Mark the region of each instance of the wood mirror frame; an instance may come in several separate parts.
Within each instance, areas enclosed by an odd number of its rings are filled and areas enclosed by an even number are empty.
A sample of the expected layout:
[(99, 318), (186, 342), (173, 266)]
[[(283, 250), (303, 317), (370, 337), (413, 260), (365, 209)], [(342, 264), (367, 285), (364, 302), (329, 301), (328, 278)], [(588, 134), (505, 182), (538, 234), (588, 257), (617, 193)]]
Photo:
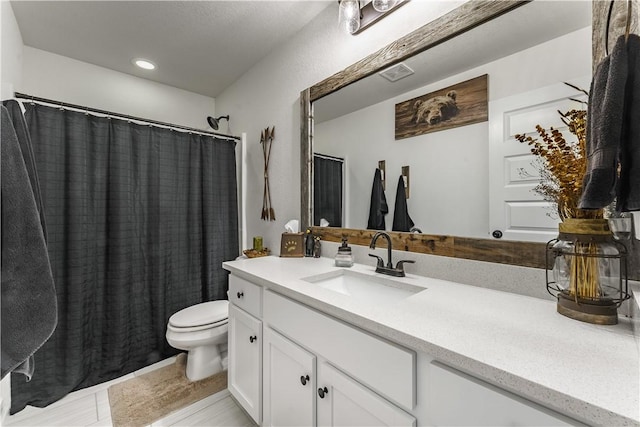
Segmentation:
[[(301, 92), (300, 100), (301, 122), (301, 224), (305, 227), (312, 226), (313, 169), (313, 102), (331, 93), (387, 67), (433, 47), (530, 2), (532, 0), (517, 1), (470, 0), (457, 8), (395, 41), (337, 73)], [(436, 255), (538, 268), (545, 268), (545, 244), (541, 243), (472, 238), (454, 236), (388, 232), (391, 237), (394, 249)], [(609, 2), (593, 1), (592, 6), (592, 39), (593, 65), (597, 64), (604, 56), (604, 36)], [(313, 227), (314, 233), (321, 235), (323, 240), (340, 242), (342, 237), (348, 237), (350, 243), (367, 246), (376, 230)], [(618, 30), (611, 28), (612, 34)]]

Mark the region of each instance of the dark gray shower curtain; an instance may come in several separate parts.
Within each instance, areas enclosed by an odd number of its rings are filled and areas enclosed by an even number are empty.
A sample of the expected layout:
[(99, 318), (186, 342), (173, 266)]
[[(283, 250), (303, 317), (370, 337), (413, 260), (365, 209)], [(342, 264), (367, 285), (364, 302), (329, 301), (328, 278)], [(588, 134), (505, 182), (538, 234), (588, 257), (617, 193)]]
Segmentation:
[(332, 227), (342, 227), (343, 207), (343, 168), (344, 160), (336, 158), (335, 159), (321, 156), (314, 155), (314, 225), (319, 226), (321, 218), (326, 219)]
[(48, 405), (70, 392), (118, 377), (176, 353), (165, 341), (166, 324), (170, 315), (183, 308), (204, 301), (226, 298), (227, 275), (221, 266), (222, 261), (234, 259), (239, 254), (235, 142), (175, 131), (32, 104), (25, 113), (32, 140), (41, 185), (48, 231), (48, 248), (58, 299), (58, 326), (52, 337), (35, 355), (35, 374), (28, 384), (21, 378), (12, 378), (12, 414), (29, 404), (40, 407)]

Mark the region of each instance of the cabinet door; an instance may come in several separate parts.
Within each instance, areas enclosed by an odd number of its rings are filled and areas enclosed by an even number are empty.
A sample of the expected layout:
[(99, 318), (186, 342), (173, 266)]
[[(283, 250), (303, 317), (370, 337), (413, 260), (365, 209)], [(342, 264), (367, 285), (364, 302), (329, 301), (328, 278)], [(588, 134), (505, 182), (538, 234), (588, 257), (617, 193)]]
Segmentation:
[(318, 365), (317, 416), (318, 426), (416, 426), (415, 418), (328, 364), (324, 362)]
[(503, 426), (582, 426), (583, 424), (535, 404), (468, 375), (433, 361), (429, 369), (429, 383), (427, 397), (430, 419), (433, 425), (442, 426), (446, 425)]
[(228, 388), (231, 393), (245, 410), (256, 422), (260, 424), (261, 409), (262, 348), (262, 322), (230, 303), (229, 308), (229, 335), (228, 358), (229, 362), (228, 373)]
[(315, 426), (315, 400), (316, 378), (315, 371), (316, 359), (314, 355), (306, 351), (278, 333), (265, 326), (264, 353), (264, 426)]

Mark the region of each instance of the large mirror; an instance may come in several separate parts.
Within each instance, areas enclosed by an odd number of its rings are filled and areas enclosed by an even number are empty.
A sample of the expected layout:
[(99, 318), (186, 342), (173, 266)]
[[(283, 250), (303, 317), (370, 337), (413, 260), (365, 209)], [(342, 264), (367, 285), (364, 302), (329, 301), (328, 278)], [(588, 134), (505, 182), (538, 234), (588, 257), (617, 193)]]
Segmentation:
[[(383, 227), (388, 231), (412, 231), (429, 234), (544, 242), (557, 235), (557, 222), (552, 209), (532, 191), (539, 179), (537, 167), (526, 146), (515, 141), (513, 134), (535, 131), (535, 125), (562, 127), (557, 109), (583, 108), (566, 98), (577, 98), (578, 92), (562, 84), (569, 81), (588, 90), (592, 60), (591, 33), (591, 3), (586, 1), (535, 1), (525, 4), (432, 48), (403, 60), (400, 67), (391, 67), (391, 78), (410, 68), (412, 74), (392, 82), (377, 72), (313, 102), (313, 214), (313, 224), (358, 229), (383, 229), (372, 215), (379, 215), (371, 205), (378, 202), (379, 194), (385, 195), (388, 210)], [(456, 125), (454, 117), (446, 118), (446, 102), (457, 103), (461, 117), (469, 90), (459, 84), (486, 75), (487, 88), (482, 88), (489, 117), (476, 123)], [(415, 99), (426, 94), (441, 95), (428, 113), (434, 124), (420, 127), (420, 119), (412, 118), (408, 126), (423, 134), (399, 138), (394, 134), (401, 123), (396, 116), (396, 105), (408, 102), (411, 109)], [(380, 161), (385, 163), (380, 178), (385, 190), (372, 197)], [(455, 88), (457, 98), (446, 97)], [(422, 107), (434, 99), (428, 95)]]
[[(330, 77), (301, 92), (301, 221), (304, 226), (312, 225), (314, 214), (314, 151), (328, 158), (345, 158), (342, 226), (313, 229), (325, 240), (339, 242), (345, 235), (352, 244), (367, 245), (375, 231), (361, 227), (368, 213), (373, 174), (379, 160), (386, 160), (387, 200), (391, 207), (386, 224), (392, 224), (396, 183), (403, 165), (410, 166), (410, 196), (407, 202), (408, 213), (423, 233), (390, 232), (394, 248), (407, 251), (540, 268), (545, 268), (544, 233), (555, 232), (554, 224), (543, 204), (530, 199), (523, 203), (510, 190), (525, 191), (530, 198), (532, 187), (538, 180), (530, 160), (518, 153), (492, 150), (492, 144), (505, 147), (514, 132), (529, 132), (538, 123), (550, 126), (558, 124), (554, 106), (562, 110), (570, 105), (565, 102), (572, 94), (561, 81), (572, 80), (582, 86), (587, 86), (591, 69), (604, 58), (606, 39), (610, 48), (624, 31), (629, 17), (632, 33), (640, 30), (640, 13), (628, 14), (629, 6), (639, 11), (637, 0), (594, 1), (586, 0), (560, 1), (547, 0), (519, 1), (471, 0)], [(488, 121), (395, 141), (393, 128), (394, 105), (483, 74), (488, 76)], [(403, 61), (413, 65), (416, 74), (387, 85), (376, 73)], [(354, 154), (331, 151), (333, 134), (358, 151)], [(633, 243), (629, 278), (640, 278), (639, 251)], [(371, 153), (377, 144), (391, 146), (391, 151)], [(365, 130), (349, 127), (362, 118), (368, 124)], [(497, 195), (501, 203), (497, 209), (486, 199)], [(364, 164), (364, 175), (356, 175), (358, 161)], [(508, 226), (498, 239), (492, 232)], [(361, 190), (349, 187), (362, 180)], [(351, 203), (357, 196), (362, 201), (360, 206)], [(518, 230), (518, 224), (527, 224), (527, 230)], [(436, 216), (433, 208), (442, 208)], [(378, 83), (368, 87), (368, 80)], [(344, 128), (332, 127), (337, 122)]]

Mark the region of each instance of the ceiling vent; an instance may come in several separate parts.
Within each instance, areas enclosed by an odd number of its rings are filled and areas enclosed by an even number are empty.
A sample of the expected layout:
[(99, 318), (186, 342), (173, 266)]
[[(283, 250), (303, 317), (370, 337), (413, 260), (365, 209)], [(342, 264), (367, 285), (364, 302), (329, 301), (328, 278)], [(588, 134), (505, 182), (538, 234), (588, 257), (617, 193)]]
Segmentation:
[(415, 73), (413, 70), (403, 63), (399, 63), (392, 66), (378, 73), (390, 82), (394, 82), (411, 75)]

